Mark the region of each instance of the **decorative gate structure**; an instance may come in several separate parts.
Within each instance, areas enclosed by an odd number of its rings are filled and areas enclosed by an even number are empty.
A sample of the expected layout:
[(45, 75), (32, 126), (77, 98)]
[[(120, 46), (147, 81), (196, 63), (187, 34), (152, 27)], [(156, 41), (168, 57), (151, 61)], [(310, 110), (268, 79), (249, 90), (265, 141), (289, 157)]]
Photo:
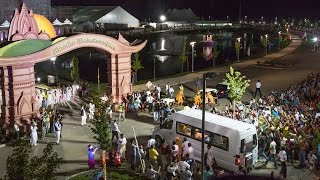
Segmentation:
[(10, 37), (8, 37), (11, 43), (1, 48), (0, 49), (0, 84), (2, 97), (1, 112), (1, 127), (6, 129), (11, 126), (16, 122), (21, 126), (31, 123), (32, 116), (38, 116), (39, 110), (35, 96), (35, 84), (34, 65), (39, 62), (45, 61), (65, 54), (73, 50), (85, 47), (91, 47), (96, 48), (111, 54), (111, 61), (109, 58), (107, 63), (108, 69), (108, 82), (110, 86), (108, 93), (113, 97), (112, 101), (117, 104), (122, 101), (122, 96), (132, 92), (131, 75), (131, 57), (132, 53), (138, 52), (145, 47), (147, 42), (145, 41), (137, 45), (130, 44), (120, 33), (118, 39), (103, 35), (82, 33), (67, 37), (60, 37), (52, 41), (50, 35), (45, 32), (39, 27), (39, 23), (34, 18), (35, 14), (28, 10), (23, 3), (20, 13), (16, 8), (10, 27), (9, 32)]

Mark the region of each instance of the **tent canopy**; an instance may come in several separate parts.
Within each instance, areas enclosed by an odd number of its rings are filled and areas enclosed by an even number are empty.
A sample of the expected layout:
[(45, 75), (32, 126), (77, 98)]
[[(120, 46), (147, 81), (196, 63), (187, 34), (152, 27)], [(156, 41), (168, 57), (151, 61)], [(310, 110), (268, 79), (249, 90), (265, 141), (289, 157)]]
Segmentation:
[(190, 8), (188, 9), (180, 9), (182, 10), (176, 9), (169, 9), (166, 13), (166, 17), (167, 21), (181, 21), (194, 22), (198, 20), (198, 18)]
[(105, 24), (127, 24), (129, 28), (130, 27), (138, 27), (139, 25), (139, 20), (119, 6), (88, 6), (90, 7), (79, 8), (79, 10), (74, 14), (73, 19), (74, 23), (79, 24), (86, 23), (84, 22), (89, 22)]

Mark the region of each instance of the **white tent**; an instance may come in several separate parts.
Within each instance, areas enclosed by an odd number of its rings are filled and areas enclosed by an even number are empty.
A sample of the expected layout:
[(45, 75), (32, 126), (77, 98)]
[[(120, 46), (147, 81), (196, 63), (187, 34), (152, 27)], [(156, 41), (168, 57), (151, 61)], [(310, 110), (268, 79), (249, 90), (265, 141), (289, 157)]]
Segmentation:
[(73, 24), (68, 18), (61, 24), (66, 25), (72, 25)]
[(52, 23), (55, 27), (56, 26), (63, 25), (63, 23), (56, 18)]
[(4, 27), (9, 28), (10, 24), (10, 22), (6, 20), (6, 21), (3, 22), (0, 26), (0, 27)]
[(128, 27), (139, 27), (139, 20), (133, 16), (125, 10), (119, 6), (89, 6), (78, 10), (73, 16), (74, 25), (75, 24), (82, 24), (88, 22), (88, 21), (97, 24), (107, 24), (112, 25), (110, 24), (119, 25), (124, 25)]
[(103, 23), (114, 24), (127, 24), (129, 28), (130, 27), (139, 27), (139, 20), (133, 16), (129, 13), (119, 6), (117, 7), (97, 20), (96, 19), (95, 23), (100, 23), (105, 24)]

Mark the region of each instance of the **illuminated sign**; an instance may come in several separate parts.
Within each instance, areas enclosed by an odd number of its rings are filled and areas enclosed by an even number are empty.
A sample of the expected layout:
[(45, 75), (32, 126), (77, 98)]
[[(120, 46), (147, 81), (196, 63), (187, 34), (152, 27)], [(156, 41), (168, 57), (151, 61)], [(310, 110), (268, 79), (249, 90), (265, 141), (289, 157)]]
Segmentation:
[[(56, 47), (52, 50), (53, 54), (59, 53), (67, 48), (69, 48), (78, 45), (91, 43), (95, 43), (99, 44), (104, 45), (109, 48), (113, 50), (115, 50), (115, 45), (107, 41), (95, 38), (85, 37), (80, 37), (82, 38), (73, 39), (65, 41), (65, 40), (61, 42), (58, 43), (62, 45), (60, 45)], [(61, 44), (62, 43), (64, 44)]]

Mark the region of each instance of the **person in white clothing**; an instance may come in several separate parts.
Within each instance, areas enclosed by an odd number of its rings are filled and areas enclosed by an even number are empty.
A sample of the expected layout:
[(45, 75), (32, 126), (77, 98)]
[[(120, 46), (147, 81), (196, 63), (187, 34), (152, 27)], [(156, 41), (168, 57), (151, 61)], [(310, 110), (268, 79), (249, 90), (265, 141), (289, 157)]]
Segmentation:
[(256, 89), (254, 97), (256, 97), (257, 93), (258, 91), (260, 95), (260, 97), (262, 97), (261, 90), (261, 86), (262, 86), (260, 81), (259, 79), (256, 83)]
[(280, 175), (281, 173), (284, 179), (287, 177), (287, 165), (286, 167), (287, 156), (284, 145), (282, 148), (281, 146), (281, 150), (278, 155), (279, 158), (281, 163), (281, 166)]
[(86, 125), (86, 121), (87, 117), (86, 112), (84, 106), (82, 106), (81, 111), (81, 123), (82, 127), (84, 125)]
[(185, 149), (183, 149), (183, 157), (185, 157), (187, 153), (188, 155), (189, 153), (189, 158), (195, 159), (194, 158), (194, 149), (195, 148), (191, 147), (191, 143), (188, 143), (188, 147)]
[(117, 123), (115, 119), (114, 122), (113, 120), (110, 126), (112, 134), (111, 142), (112, 141), (113, 142), (115, 136), (117, 140), (119, 139), (119, 135), (120, 131)]
[(190, 169), (190, 165), (184, 160), (180, 161), (178, 163), (178, 168), (179, 172), (182, 172), (186, 170), (186, 169)]
[(38, 136), (37, 131), (37, 127), (35, 122), (32, 122), (31, 129), (30, 127), (31, 133), (31, 137), (30, 142), (31, 146), (37, 146)]
[(94, 104), (90, 102), (89, 105), (89, 121), (93, 120), (94, 116), (95, 106)]
[(171, 94), (169, 92), (171, 86), (170, 85), (168, 81), (165, 88), (166, 88), (166, 95), (167, 95)]
[(161, 88), (159, 84), (158, 85), (156, 88), (157, 95), (157, 99), (160, 100), (161, 98)]
[(169, 91), (169, 95), (172, 100), (174, 93), (174, 88), (172, 87), (170, 87)]
[(60, 134), (61, 136), (61, 125), (59, 121), (57, 119), (54, 125), (55, 130), (56, 144), (58, 145), (60, 141), (60, 136), (61, 138)]
[(121, 134), (119, 139), (118, 139), (117, 143), (118, 147), (117, 145), (117, 150), (120, 154), (120, 156), (124, 159), (125, 159), (126, 145), (127, 141), (125, 137), (124, 138), (124, 134)]

